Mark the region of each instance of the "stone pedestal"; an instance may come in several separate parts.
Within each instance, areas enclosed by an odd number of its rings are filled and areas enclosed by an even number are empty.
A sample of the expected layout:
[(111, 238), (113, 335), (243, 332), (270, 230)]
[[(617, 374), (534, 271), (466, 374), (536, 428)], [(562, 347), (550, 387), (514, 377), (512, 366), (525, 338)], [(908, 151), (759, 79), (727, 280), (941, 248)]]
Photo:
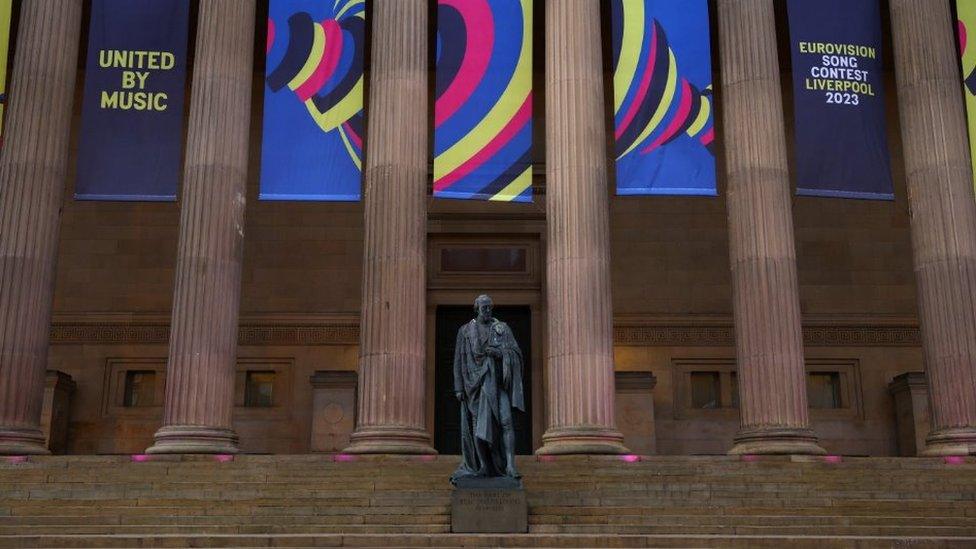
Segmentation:
[(46, 0), (22, 2), (3, 145), (0, 155), (0, 454), (45, 454), (47, 450), (40, 424), (48, 350), (61, 212), (66, 173), (77, 65), (82, 3), (76, 0)]
[(357, 372), (341, 371), (319, 371), (309, 378), (312, 388), (312, 420), (310, 446), (311, 452), (339, 452), (349, 445), (351, 434), (355, 426), (357, 379)]
[(607, 178), (600, 3), (595, 1), (546, 0), (546, 14), (547, 206), (547, 361), (547, 405), (548, 427), (538, 454), (619, 454), (628, 452), (614, 423), (614, 384), (612, 310), (609, 264), (609, 212)]
[(955, 455), (976, 454), (976, 285), (976, 203), (973, 192), (973, 179), (956, 44), (949, 0), (891, 0), (890, 4), (896, 75), (911, 216), (913, 251), (925, 364), (931, 398), (932, 430), (927, 439), (926, 455)]
[(526, 495), (519, 482), (505, 478), (497, 479), (472, 479), (465, 484), (460, 481), (452, 494), (451, 517), (451, 533), (528, 533), (528, 509)]
[(346, 453), (434, 454), (425, 422), (426, 254), (428, 175), (428, 2), (424, 0), (398, 0), (374, 2), (372, 14), (372, 41), (370, 93), (365, 174), (365, 224), (359, 386), (357, 426)]
[(615, 378), (616, 396), (616, 423), (623, 435), (625, 444), (632, 452), (642, 455), (656, 454), (656, 443), (653, 390), (656, 384), (656, 377), (650, 372), (616, 372)]
[(253, 70), (254, 0), (204, 0), (200, 3), (182, 195), (180, 227), (163, 422), (148, 453), (235, 453), (238, 449), (232, 419), (238, 333), (238, 321)]
[(718, 0), (718, 14), (723, 85), (724, 131), (728, 175), (727, 200), (735, 325), (741, 427), (730, 454), (823, 454), (809, 423), (789, 180), (773, 0)]
[(924, 452), (926, 445), (925, 441), (930, 431), (930, 419), (927, 381), (923, 372), (909, 372), (896, 376), (888, 385), (888, 391), (894, 401), (899, 456), (918, 456)]
[(72, 395), (76, 388), (76, 384), (70, 375), (60, 371), (48, 370), (46, 374), (41, 420), (42, 430), (44, 434), (48, 450), (53, 454), (65, 454), (67, 449), (68, 433), (70, 418), (70, 407)]

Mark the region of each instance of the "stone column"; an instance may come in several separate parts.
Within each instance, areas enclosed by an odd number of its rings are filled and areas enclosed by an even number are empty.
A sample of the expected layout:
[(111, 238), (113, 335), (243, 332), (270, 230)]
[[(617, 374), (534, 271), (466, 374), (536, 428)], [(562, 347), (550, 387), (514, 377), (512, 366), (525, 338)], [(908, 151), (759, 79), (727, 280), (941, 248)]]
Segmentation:
[(976, 207), (958, 60), (949, 0), (891, 0), (890, 5), (904, 155), (911, 213), (913, 251), (924, 354), (930, 394), (932, 430), (927, 438), (926, 455), (953, 455), (976, 454)]
[(365, 226), (360, 353), (360, 375), (357, 424), (348, 453), (435, 454), (425, 427), (425, 402), (426, 204), (428, 188), (428, 40), (427, 27), (428, 4), (426, 0), (375, 1), (372, 13), (372, 45), (369, 125), (365, 175)]
[(791, 203), (773, 0), (719, 0), (718, 6), (727, 173), (727, 200), (734, 309), (741, 427), (730, 454), (823, 454), (809, 423)]
[(627, 452), (615, 424), (612, 312), (609, 265), (609, 214), (599, 0), (546, 0), (546, 106), (548, 234), (547, 249), (547, 305), (548, 309), (547, 368), (548, 427), (538, 454), (614, 454)]
[(82, 3), (78, 0), (31, 0), (22, 3), (4, 141), (0, 158), (0, 454), (47, 454), (45, 439), (40, 426), (59, 235), (60, 213), (65, 183), (80, 34)]
[(232, 418), (237, 345), (244, 215), (251, 108), (254, 38), (254, 0), (202, 0), (200, 4), (182, 196), (180, 228), (163, 423), (147, 453), (236, 453), (237, 437), (232, 428)]

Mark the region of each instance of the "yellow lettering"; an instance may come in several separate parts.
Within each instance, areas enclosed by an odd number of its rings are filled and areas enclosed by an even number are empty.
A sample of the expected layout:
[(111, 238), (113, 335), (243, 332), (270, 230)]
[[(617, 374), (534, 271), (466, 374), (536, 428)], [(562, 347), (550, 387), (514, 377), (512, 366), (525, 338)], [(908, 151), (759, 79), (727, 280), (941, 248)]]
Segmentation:
[(112, 92), (102, 91), (101, 96), (100, 109), (113, 109), (118, 108), (118, 98), (119, 92)]

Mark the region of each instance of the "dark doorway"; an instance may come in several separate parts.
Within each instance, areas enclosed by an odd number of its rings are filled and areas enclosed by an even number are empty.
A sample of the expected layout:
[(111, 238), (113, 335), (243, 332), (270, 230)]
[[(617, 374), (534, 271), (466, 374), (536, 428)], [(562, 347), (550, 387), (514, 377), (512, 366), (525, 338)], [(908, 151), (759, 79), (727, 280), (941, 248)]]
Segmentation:
[[(438, 306), (436, 314), (435, 364), (436, 370), (435, 397), (435, 446), (440, 454), (455, 455), (460, 454), (460, 407), (453, 390), (453, 359), (458, 328), (475, 317), (473, 306)], [(526, 409), (531, 412), (531, 374), (531, 309), (527, 306), (496, 306), (492, 315), (509, 325), (523, 353), (524, 362), (523, 385)], [(516, 410), (514, 416), (516, 435), (516, 450), (519, 455), (533, 454), (530, 413), (522, 413)]]

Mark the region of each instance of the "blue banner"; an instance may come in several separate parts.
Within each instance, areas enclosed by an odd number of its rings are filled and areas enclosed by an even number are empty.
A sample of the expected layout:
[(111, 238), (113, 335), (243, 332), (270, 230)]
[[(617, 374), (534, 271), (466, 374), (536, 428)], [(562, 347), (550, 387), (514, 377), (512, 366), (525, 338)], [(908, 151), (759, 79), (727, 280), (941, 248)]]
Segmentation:
[(190, 0), (92, 0), (80, 138), (76, 198), (82, 200), (155, 201), (175, 201), (181, 169), (186, 62)]
[(882, 70), (882, 36), (879, 0), (788, 0), (794, 83), (797, 194), (808, 196), (890, 200), (894, 198), (886, 128), (884, 89)]
[(658, 0), (610, 0), (613, 61), (614, 118), (617, 195), (716, 195), (710, 29), (707, 0), (662, 1)]
[(265, 85), (260, 200), (309, 200), (356, 201), (360, 199), (364, 127), (363, 96), (366, 17), (364, 0), (271, 0), (269, 11)]
[(434, 117), (434, 160), (433, 195), (438, 198), (523, 202), (532, 202), (532, 120), (533, 0), (438, 0), (436, 87)]

